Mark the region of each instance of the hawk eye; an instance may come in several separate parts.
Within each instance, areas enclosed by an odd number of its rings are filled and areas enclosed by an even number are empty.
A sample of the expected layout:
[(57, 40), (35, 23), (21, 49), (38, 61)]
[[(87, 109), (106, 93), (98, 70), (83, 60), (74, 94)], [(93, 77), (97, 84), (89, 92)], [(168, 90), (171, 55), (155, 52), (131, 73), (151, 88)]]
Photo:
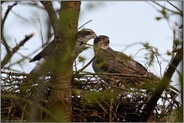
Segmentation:
[(105, 40), (105, 38), (103, 37), (100, 39)]

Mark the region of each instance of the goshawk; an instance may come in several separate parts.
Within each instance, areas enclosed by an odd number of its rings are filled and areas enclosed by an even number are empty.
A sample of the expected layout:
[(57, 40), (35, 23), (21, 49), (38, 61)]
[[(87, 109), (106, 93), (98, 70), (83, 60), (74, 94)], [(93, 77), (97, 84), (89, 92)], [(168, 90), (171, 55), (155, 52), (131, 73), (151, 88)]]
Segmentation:
[[(50, 60), (51, 61), (56, 49), (55, 42), (54, 43), (53, 41), (49, 44), (39, 53), (32, 59), (31, 58), (30, 62), (38, 61), (37, 65), (34, 68), (31, 72), (32, 73), (36, 72), (41, 69), (40, 68), (40, 67)], [(79, 54), (83, 51), (85, 47), (87, 42), (91, 39), (95, 38), (96, 36), (95, 32), (93, 30), (89, 29), (84, 29), (80, 30), (77, 34), (77, 38), (74, 51), (73, 54), (74, 61), (75, 60)], [(47, 67), (49, 66), (45, 66), (43, 67)], [(47, 64), (50, 65), (52, 64)]]
[[(149, 76), (147, 77), (158, 79), (158, 77), (147, 71), (147, 69), (142, 65), (136, 61), (124, 54), (124, 53), (116, 51), (110, 48), (109, 43), (110, 43), (109, 38), (109, 37), (104, 35), (100, 35), (94, 39), (94, 51), (95, 55), (97, 55), (95, 59), (93, 61), (92, 66), (95, 72), (98, 73), (118, 73), (132, 75), (138, 75)], [(105, 75), (106, 76), (100, 76), (108, 82), (110, 81), (110, 82), (114, 81), (118, 83), (118, 82), (125, 83), (136, 83), (141, 81), (143, 80), (140, 80), (134, 76), (132, 77), (127, 76), (122, 77), (122, 76), (117, 77)]]

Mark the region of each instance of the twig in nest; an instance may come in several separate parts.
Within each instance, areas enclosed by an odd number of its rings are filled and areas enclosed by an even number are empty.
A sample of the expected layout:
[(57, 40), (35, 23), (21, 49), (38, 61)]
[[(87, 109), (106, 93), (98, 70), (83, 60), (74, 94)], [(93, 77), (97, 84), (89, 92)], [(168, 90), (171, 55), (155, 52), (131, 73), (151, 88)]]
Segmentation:
[[(145, 75), (140, 75), (130, 74), (116, 73), (91, 73), (87, 72), (87, 73), (82, 74), (78, 74), (83, 76), (88, 75), (102, 75), (115, 76), (128, 77), (134, 77), (145, 78), (154, 79), (149, 76)], [(74, 76), (78, 76), (76, 73)]]

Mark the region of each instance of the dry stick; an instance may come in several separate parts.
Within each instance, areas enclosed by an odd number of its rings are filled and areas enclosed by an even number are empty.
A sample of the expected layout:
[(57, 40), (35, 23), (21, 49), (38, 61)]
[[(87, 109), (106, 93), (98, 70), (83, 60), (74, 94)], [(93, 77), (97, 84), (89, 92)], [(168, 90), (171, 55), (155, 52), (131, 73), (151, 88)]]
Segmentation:
[(11, 58), (14, 54), (15, 53), (19, 50), (19, 48), (25, 44), (30, 38), (34, 36), (34, 33), (29, 34), (31, 35), (26, 35), (25, 38), (26, 39), (24, 39), (16, 46), (11, 50), (13, 51), (9, 51), (11, 52), (7, 54), (4, 58), (1, 63), (1, 68), (3, 68), (6, 63), (7, 65), (7, 63)]
[(168, 3), (180, 12), (183, 13), (180, 9), (171, 3), (172, 2), (167, 1)]
[[(93, 20), (89, 20), (89, 21), (85, 23), (81, 26), (78, 28), (78, 30), (88, 23), (92, 21)], [(74, 62), (75, 65), (74, 65), (76, 72), (77, 70), (76, 63), (76, 59)], [(87, 43), (86, 42), (86, 44), (87, 44)], [(78, 71), (78, 73), (79, 73), (79, 72)]]
[(10, 72), (1, 71), (1, 74), (4, 74), (14, 76), (27, 76), (27, 74), (23, 73)]
[(78, 28), (78, 30), (84, 26), (85, 25), (92, 21), (93, 20), (90, 20), (88, 21)]
[(124, 51), (128, 49), (130, 47), (135, 46), (133, 45), (144, 44), (141, 42), (138, 42), (134, 43), (126, 45), (126, 47), (121, 51)]
[[(119, 73), (93, 73), (85, 72), (87, 73), (80, 74), (76, 74), (73, 76), (79, 76), (79, 75), (83, 76), (88, 75), (94, 75), (92, 76), (97, 75), (105, 75), (116, 76), (129, 77), (133, 77), (146, 78), (153, 79), (148, 76), (142, 75), (127, 74)], [(29, 74), (23, 73), (9, 72), (1, 71), (2, 74), (5, 74), (13, 76), (26, 76)]]
[(44, 41), (43, 37), (42, 26), (39, 18), (38, 20), (40, 28), (39, 32), (40, 30), (40, 32), (42, 44), (42, 47), (44, 47)]
[(143, 78), (154, 79), (150, 77), (145, 75), (140, 75), (130, 74), (116, 73), (93, 73), (85, 72), (87, 73), (80, 74), (76, 74), (73, 76), (79, 76), (79, 75), (83, 76), (88, 75), (94, 75), (92, 76), (97, 75), (102, 75), (115, 76), (128, 77), (134, 77)]
[(149, 101), (146, 106), (143, 110), (142, 114), (141, 115), (141, 121), (144, 122), (148, 121), (148, 120), (151, 115), (151, 114), (153, 111), (163, 91), (166, 89), (170, 82), (171, 78), (173, 74), (176, 70), (177, 67), (183, 58), (183, 45), (178, 51), (176, 55), (171, 60), (165, 73), (164, 74), (164, 75), (161, 81), (160, 82), (160, 83), (156, 89), (153, 95)]
[(82, 68), (75, 73), (78, 73), (82, 71), (87, 67), (90, 65), (100, 52), (98, 52), (86, 65)]
[[(10, 64), (9, 67), (10, 67), (17, 64), (18, 63), (19, 63), (26, 59), (31, 60), (29, 57), (30, 56), (33, 54), (34, 54), (39, 51), (42, 47), (41, 45), (40, 47), (35, 50), (29, 54), (25, 56), (22, 54), (18, 52), (16, 53), (22, 57), (22, 59), (17, 60), (19, 61), (15, 61), (15, 62)], [(44, 45), (45, 45), (45, 44), (44, 43)]]
[(178, 15), (183, 16), (183, 13), (174, 11), (165, 7), (158, 3), (159, 2), (151, 1), (160, 7), (165, 9), (166, 10), (167, 10), (175, 14), (180, 14)]
[(10, 52), (9, 46), (5, 40), (4, 35), (3, 37), (3, 32), (4, 24), (11, 9), (16, 5), (17, 5), (17, 1), (16, 3), (12, 4), (14, 5), (8, 6), (7, 12), (6, 10), (4, 18), (2, 21), (1, 26), (1, 34), (3, 43), (6, 49), (8, 54), (10, 54), (11, 50)]
[(162, 79), (162, 71), (161, 73), (162, 69), (161, 62), (160, 62), (158, 57), (157, 54), (154, 53), (155, 56), (157, 60), (157, 62), (160, 68), (160, 75)]
[[(82, 71), (88, 66), (90, 65), (90, 63), (94, 60), (94, 56), (85, 66), (77, 71), (76, 62), (76, 60), (75, 60), (74, 64), (75, 62), (75, 67), (76, 73), (78, 73)], [(86, 43), (82, 43), (90, 46), (94, 46), (93, 45)], [(88, 23), (83, 24), (80, 28), (77, 29), (79, 29), (84, 25)]]

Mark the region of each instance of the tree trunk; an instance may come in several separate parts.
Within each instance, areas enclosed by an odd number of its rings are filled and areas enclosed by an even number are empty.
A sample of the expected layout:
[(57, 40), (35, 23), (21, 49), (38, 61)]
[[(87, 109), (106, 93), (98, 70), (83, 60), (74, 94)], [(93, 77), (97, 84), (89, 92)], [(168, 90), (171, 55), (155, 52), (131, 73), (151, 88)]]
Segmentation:
[(57, 29), (56, 30), (55, 41), (54, 39), (56, 46), (56, 54), (54, 54), (54, 61), (53, 70), (54, 78), (51, 84), (51, 94), (48, 100), (48, 113), (49, 115), (47, 121), (54, 121), (71, 122), (72, 118), (72, 114), (71, 93), (71, 86), (70, 84), (72, 76), (72, 67), (73, 63), (72, 59), (73, 59), (72, 53), (75, 45), (77, 29), (78, 25), (78, 19), (80, 10), (80, 6), (81, 2), (77, 1), (78, 2), (68, 2), (64, 1), (66, 2), (61, 2), (60, 16)]

